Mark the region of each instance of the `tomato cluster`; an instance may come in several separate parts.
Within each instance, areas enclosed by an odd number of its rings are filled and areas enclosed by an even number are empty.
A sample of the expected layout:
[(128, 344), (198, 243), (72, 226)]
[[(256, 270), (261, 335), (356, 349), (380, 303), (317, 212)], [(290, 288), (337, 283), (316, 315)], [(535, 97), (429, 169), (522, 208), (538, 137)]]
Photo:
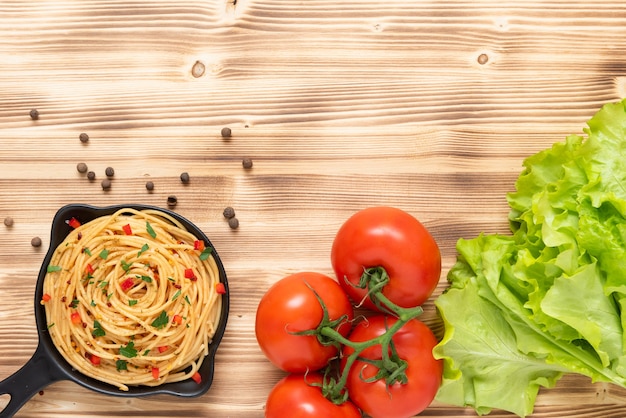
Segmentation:
[[(270, 287), (258, 305), (255, 327), (256, 338), (262, 351), (272, 364), (289, 373), (270, 391), (265, 408), (265, 417), (361, 417), (361, 413), (374, 418), (405, 418), (413, 416), (427, 408), (434, 398), (441, 382), (442, 364), (432, 356), (432, 349), (438, 342), (429, 327), (416, 318), (422, 313), (421, 306), (430, 296), (436, 287), (441, 274), (441, 256), (435, 240), (421, 223), (407, 212), (391, 207), (374, 207), (358, 211), (344, 223), (336, 234), (331, 251), (331, 263), (337, 279), (315, 272), (299, 272), (283, 278)], [(355, 322), (354, 310), (359, 306), (367, 309)]]

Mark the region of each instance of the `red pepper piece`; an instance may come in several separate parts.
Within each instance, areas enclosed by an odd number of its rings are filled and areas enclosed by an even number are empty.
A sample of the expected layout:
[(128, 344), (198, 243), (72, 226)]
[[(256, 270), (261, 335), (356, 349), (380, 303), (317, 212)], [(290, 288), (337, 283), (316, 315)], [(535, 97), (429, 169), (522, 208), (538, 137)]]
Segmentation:
[(73, 324), (77, 325), (82, 324), (82, 321), (79, 313), (77, 312), (73, 312), (70, 317)]
[(172, 319), (172, 322), (177, 325), (183, 324), (182, 323), (182, 321), (183, 319), (181, 315), (175, 314)]
[(157, 367), (152, 367), (151, 373), (152, 371), (152, 376), (154, 379), (158, 379), (159, 377), (159, 368)]
[(128, 291), (129, 289), (133, 287), (135, 282), (134, 281), (131, 277), (127, 278), (120, 284), (120, 286), (124, 292)]
[(162, 353), (168, 350), (169, 347), (167, 346), (159, 346), (158, 348), (158, 352), (161, 353)]
[(226, 292), (225, 285), (221, 282), (220, 282), (215, 285), (215, 287), (216, 293), (221, 294), (225, 294)]
[(93, 274), (95, 270), (91, 264), (89, 263), (88, 263), (85, 269), (86, 273), (91, 274)]
[(194, 250), (196, 250), (203, 251), (205, 248), (205, 244), (203, 240), (198, 240), (194, 241)]
[(193, 281), (197, 280), (192, 268), (186, 268), (184, 272), (184, 277)]
[(98, 365), (101, 363), (101, 359), (99, 356), (92, 354), (89, 357), (89, 359), (93, 365)]
[(125, 234), (128, 235), (132, 235), (132, 230), (130, 224), (127, 224), (122, 227), (122, 228)]
[(47, 302), (51, 300), (51, 296), (48, 294), (46, 293), (42, 295), (42, 300), (43, 302)]
[(199, 372), (196, 371), (192, 376), (191, 378), (198, 384), (200, 384), (202, 380), (202, 378)]
[(76, 218), (72, 217), (67, 222), (68, 225), (73, 228), (77, 228), (82, 225), (81, 224)]

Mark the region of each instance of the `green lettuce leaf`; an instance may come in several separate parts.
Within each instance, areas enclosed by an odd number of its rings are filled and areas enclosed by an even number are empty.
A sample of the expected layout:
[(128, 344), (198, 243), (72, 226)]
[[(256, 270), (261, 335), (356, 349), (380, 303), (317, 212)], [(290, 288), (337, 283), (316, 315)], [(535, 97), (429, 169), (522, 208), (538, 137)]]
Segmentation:
[(445, 324), (445, 335), (434, 351), (435, 356), (444, 360), (444, 379), (437, 397), (438, 401), (460, 406), (471, 406), (481, 415), (501, 408), (523, 417), (531, 414), (540, 387), (551, 388), (565, 372), (586, 375), (593, 381), (607, 381), (626, 387), (626, 338), (623, 331), (626, 323), (626, 217), (626, 101), (605, 105), (588, 123), (583, 135), (570, 135), (562, 142), (527, 158), (513, 192), (507, 195), (511, 236), (484, 235), (471, 239), (460, 239), (457, 244), (458, 259), (448, 274), (449, 288), (434, 302)]

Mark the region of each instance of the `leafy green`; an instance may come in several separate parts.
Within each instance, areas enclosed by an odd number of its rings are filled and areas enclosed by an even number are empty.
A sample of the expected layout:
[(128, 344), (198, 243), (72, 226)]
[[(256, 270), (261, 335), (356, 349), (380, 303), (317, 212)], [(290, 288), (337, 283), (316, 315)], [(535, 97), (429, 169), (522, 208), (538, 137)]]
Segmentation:
[(588, 123), (583, 135), (570, 135), (565, 140), (526, 159), (514, 191), (506, 195), (510, 207), (509, 218), (512, 235), (481, 235), (472, 239), (460, 239), (457, 243), (458, 259), (448, 274), (449, 287), (435, 302), (445, 325), (445, 335), (434, 351), (435, 356), (444, 360), (444, 377), (437, 399), (445, 403), (471, 406), (480, 414), (487, 414), (494, 408), (507, 410), (523, 417), (531, 414), (540, 387), (550, 388), (566, 373), (577, 373), (590, 377), (594, 381), (605, 381), (626, 387), (626, 265), (626, 184), (626, 117), (626, 101), (605, 105)]

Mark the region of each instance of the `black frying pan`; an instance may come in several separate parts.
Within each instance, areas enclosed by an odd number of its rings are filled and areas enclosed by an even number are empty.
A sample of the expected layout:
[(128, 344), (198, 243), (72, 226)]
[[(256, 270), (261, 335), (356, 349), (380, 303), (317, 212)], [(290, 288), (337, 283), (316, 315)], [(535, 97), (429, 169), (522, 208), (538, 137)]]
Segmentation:
[(214, 248), (204, 233), (188, 220), (171, 211), (147, 205), (119, 205), (100, 208), (81, 204), (72, 204), (61, 208), (56, 214), (52, 222), (50, 246), (46, 255), (39, 273), (34, 296), (35, 316), (39, 340), (38, 346), (32, 357), (22, 368), (0, 383), (0, 395), (9, 394), (11, 398), (4, 410), (0, 411), (0, 417), (11, 417), (35, 394), (51, 383), (62, 380), (70, 380), (94, 391), (105, 394), (124, 397), (135, 397), (159, 394), (167, 394), (185, 397), (195, 397), (204, 394), (212, 385), (215, 354), (225, 330), (229, 308), (229, 296), (226, 274), (216, 250), (212, 254), (219, 268), (220, 281), (225, 285), (227, 292), (223, 295), (221, 319), (209, 349), (209, 355), (204, 361), (199, 371), (202, 377), (201, 385), (189, 379), (185, 381), (169, 383), (154, 387), (142, 386), (129, 386), (129, 391), (121, 391), (116, 387), (86, 376), (71, 367), (56, 349), (47, 330), (45, 310), (40, 303), (43, 293), (43, 283), (50, 260), (54, 251), (70, 232), (71, 227), (65, 222), (74, 216), (82, 224), (101, 216), (109, 215), (123, 208), (146, 209), (158, 210), (171, 216), (183, 224), (185, 228), (199, 239), (203, 239), (206, 245)]

